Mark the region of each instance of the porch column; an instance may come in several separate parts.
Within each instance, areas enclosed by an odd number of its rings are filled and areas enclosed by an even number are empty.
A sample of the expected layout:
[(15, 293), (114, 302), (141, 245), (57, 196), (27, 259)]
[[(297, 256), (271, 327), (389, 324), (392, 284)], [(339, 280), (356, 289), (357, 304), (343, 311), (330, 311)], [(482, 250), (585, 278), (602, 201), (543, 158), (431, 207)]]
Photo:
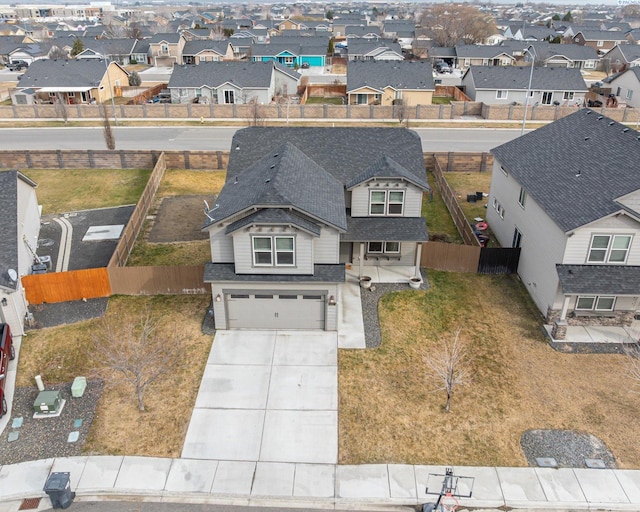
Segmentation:
[(563, 304), (561, 312), (560, 319), (562, 321), (566, 320), (567, 311), (569, 306), (570, 296), (566, 295), (564, 298)]
[(357, 277), (362, 277), (363, 275), (364, 259), (365, 251), (365, 247), (364, 242), (360, 242), (359, 255), (359, 276)]
[(421, 278), (420, 266), (422, 247), (422, 243), (418, 242), (416, 248), (415, 269), (415, 277)]

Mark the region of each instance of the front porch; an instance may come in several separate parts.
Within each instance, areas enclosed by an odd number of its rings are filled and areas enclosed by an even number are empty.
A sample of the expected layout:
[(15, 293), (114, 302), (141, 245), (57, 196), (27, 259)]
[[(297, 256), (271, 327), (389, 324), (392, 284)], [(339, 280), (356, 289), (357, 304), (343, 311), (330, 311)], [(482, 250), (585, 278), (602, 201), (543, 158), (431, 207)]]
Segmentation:
[(640, 321), (634, 320), (630, 326), (609, 326), (587, 325), (583, 326), (571, 325), (565, 326), (566, 332), (562, 339), (553, 335), (554, 328), (553, 324), (543, 324), (544, 333), (549, 339), (552, 346), (557, 350), (569, 352), (611, 352), (618, 353), (623, 351), (623, 345), (638, 343), (640, 336)]

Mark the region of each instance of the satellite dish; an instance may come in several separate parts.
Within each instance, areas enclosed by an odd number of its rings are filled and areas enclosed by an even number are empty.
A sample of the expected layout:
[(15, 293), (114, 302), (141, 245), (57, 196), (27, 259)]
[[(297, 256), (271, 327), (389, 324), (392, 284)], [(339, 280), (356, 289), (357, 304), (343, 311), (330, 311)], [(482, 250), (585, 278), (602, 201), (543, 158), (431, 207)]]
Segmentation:
[(16, 282), (18, 276), (16, 270), (15, 270), (11, 268), (7, 271), (9, 277), (11, 281)]

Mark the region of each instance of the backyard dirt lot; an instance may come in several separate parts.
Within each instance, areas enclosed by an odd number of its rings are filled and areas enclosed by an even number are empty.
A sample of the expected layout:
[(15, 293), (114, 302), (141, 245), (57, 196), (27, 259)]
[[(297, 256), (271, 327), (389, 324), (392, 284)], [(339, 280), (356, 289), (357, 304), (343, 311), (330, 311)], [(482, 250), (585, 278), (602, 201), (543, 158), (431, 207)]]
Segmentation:
[(183, 241), (204, 240), (208, 238), (207, 234), (200, 231), (205, 218), (203, 211), (206, 200), (211, 205), (212, 195), (195, 195), (191, 196), (163, 197), (148, 237), (149, 242), (156, 243), (178, 242)]

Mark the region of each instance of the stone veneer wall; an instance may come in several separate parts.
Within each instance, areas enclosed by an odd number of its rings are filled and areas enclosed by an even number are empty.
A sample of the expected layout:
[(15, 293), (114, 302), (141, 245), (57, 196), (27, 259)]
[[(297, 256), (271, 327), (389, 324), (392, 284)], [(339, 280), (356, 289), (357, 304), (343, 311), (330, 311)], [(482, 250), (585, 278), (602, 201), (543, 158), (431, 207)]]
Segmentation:
[[(566, 318), (567, 325), (572, 326), (590, 326), (594, 325), (605, 326), (630, 326), (634, 318), (635, 311), (616, 311), (605, 313), (606, 316), (594, 315), (586, 315), (584, 316), (576, 315), (574, 311), (568, 311)], [(560, 319), (561, 312), (560, 308), (556, 310), (549, 308), (546, 317), (546, 323), (552, 324)]]

